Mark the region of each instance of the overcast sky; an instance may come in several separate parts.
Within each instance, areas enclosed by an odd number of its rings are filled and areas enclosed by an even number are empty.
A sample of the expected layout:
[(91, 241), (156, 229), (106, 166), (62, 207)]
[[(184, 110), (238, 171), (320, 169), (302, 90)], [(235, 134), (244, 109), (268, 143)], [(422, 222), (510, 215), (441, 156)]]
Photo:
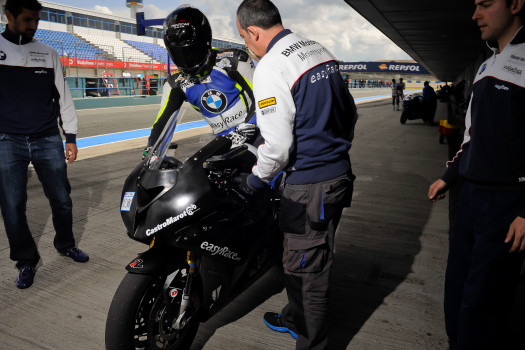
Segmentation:
[[(325, 0), (321, 2), (317, 0), (273, 0), (274, 4), (278, 7), (285, 27), (306, 38), (318, 41), (334, 53), (339, 60), (348, 62), (359, 61), (365, 61), (411, 59), (409, 56), (364, 19), (342, 0)], [(241, 0), (197, 0), (193, 1), (185, 0), (143, 0), (145, 19), (163, 18), (181, 4), (189, 3), (203, 11), (210, 21), (214, 35), (230, 38), (240, 39), (235, 22), (235, 14), (237, 7)], [(130, 10), (126, 6), (126, 0), (50, 0), (51, 2), (73, 6), (98, 12), (126, 17), (130, 17)]]

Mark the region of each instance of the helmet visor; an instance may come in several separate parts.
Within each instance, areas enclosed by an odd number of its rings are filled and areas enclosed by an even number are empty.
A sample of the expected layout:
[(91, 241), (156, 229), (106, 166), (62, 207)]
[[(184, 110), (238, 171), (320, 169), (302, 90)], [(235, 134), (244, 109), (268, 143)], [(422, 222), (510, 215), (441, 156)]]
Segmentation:
[(183, 71), (190, 69), (197, 68), (205, 63), (206, 58), (208, 54), (208, 49), (206, 46), (195, 44), (183, 46), (173, 44), (167, 46), (171, 57), (173, 61), (177, 66), (177, 67)]

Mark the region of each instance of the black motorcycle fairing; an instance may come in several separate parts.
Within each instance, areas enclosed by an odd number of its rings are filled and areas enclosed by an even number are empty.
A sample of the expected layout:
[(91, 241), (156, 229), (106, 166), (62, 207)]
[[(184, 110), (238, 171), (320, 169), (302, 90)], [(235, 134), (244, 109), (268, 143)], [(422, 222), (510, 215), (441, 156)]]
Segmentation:
[(157, 275), (167, 273), (172, 266), (176, 266), (185, 263), (185, 251), (171, 247), (170, 247), (169, 251), (166, 249), (157, 248), (154, 246), (153, 248), (141, 253), (126, 266), (126, 270), (130, 273), (141, 274), (148, 274)]
[(223, 203), (224, 199), (212, 190), (206, 172), (202, 167), (205, 160), (215, 155), (227, 152), (231, 146), (231, 140), (225, 137), (217, 137), (197, 152), (182, 164), (178, 163), (174, 169), (157, 168), (150, 168), (144, 160), (128, 177), (123, 187), (122, 198), (127, 195), (134, 199), (129, 210), (121, 210), (121, 214), (129, 236), (138, 241), (148, 244), (154, 236), (161, 232), (172, 231), (174, 226), (181, 227), (191, 217), (195, 220), (208, 214), (217, 208), (228, 208), (230, 203)]

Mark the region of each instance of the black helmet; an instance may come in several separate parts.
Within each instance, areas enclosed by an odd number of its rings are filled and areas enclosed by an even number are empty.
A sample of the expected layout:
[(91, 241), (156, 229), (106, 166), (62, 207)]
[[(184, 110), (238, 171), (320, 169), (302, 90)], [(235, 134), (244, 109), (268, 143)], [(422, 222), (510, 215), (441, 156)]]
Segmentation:
[(211, 54), (212, 33), (210, 25), (207, 18), (201, 11), (190, 5), (185, 4), (180, 6), (167, 16), (163, 24), (164, 42), (172, 60), (183, 72), (193, 76), (202, 72), (207, 65)]

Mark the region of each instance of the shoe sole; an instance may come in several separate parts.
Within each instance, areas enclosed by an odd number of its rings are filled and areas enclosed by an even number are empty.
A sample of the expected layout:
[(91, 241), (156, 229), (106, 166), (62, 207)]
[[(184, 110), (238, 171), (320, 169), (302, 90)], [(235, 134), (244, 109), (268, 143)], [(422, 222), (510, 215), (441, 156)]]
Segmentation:
[(267, 326), (271, 329), (279, 332), (284, 333), (288, 332), (294, 339), (297, 339), (297, 334), (289, 329), (285, 327), (277, 327), (270, 324), (264, 319), (263, 320)]

